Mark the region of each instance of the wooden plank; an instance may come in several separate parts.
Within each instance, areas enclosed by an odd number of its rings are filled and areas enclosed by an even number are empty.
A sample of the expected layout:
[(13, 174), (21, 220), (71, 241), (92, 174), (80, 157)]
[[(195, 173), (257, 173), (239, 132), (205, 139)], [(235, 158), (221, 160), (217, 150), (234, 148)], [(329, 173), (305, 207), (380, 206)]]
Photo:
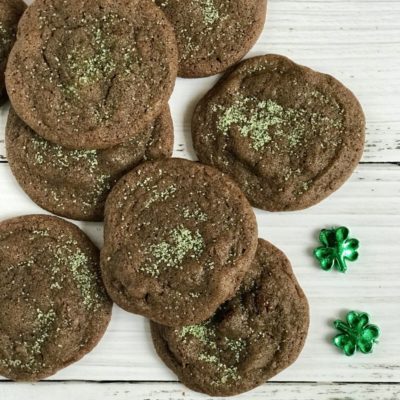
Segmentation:
[[(367, 143), (363, 161), (374, 162), (400, 162), (400, 115), (398, 111), (400, 103), (400, 75), (397, 70), (400, 62), (400, 2), (396, 0), (269, 0), (268, 20), (263, 34), (248, 56), (270, 53), (280, 53), (318, 70), (332, 74), (349, 86), (357, 95), (364, 107), (367, 117)], [(190, 137), (190, 121), (193, 107), (201, 97), (215, 82), (216, 77), (206, 79), (190, 80), (178, 79), (175, 91), (170, 102), (174, 118), (176, 138), (175, 145), (175, 154), (193, 157)], [(0, 108), (0, 160), (5, 158), (3, 134), (7, 108)]]
[[(78, 398), (86, 400), (101, 400), (105, 399), (126, 400), (211, 400), (211, 397), (190, 391), (181, 384), (173, 383), (93, 383), (72, 382), (68, 383), (50, 383), (26, 384), (0, 383), (0, 398), (10, 400), (18, 400), (22, 399), (37, 400), (48, 398), (63, 400)], [(386, 384), (336, 384), (322, 383), (318, 384), (296, 383), (270, 383), (238, 397), (243, 400), (363, 400), (398, 400), (400, 396), (400, 385)], [(216, 400), (222, 400), (221, 396), (212, 398)]]
[[(392, 165), (362, 165), (343, 188), (321, 204), (303, 212), (274, 214), (258, 211), (257, 216), (260, 228), (260, 236), (269, 239), (287, 253), (310, 300), (312, 315), (310, 334), (304, 351), (296, 364), (276, 377), (274, 381), (400, 382), (399, 342), (397, 332), (400, 326), (398, 307), (400, 303), (399, 237), (400, 233), (400, 167)], [(281, 53), (311, 67), (334, 75), (353, 90), (362, 101), (368, 120), (367, 144), (363, 162), (400, 162), (400, 76), (397, 69), (400, 64), (400, 1), (394, 0), (269, 0), (269, 15), (265, 31), (249, 56), (267, 53)], [(158, 359), (152, 348), (147, 322), (143, 318), (128, 314), (116, 307), (113, 319), (104, 339), (96, 349), (81, 361), (53, 377), (59, 380), (172, 381), (177, 379)], [(104, 384), (72, 382), (67, 384), (46, 382), (36, 385), (13, 384), (2, 381), (0, 385), (0, 399), (75, 398), (77, 393), (85, 400), (108, 398), (113, 396), (117, 399), (187, 400), (204, 398), (175, 383), (126, 383)], [(315, 399), (392, 400), (400, 398), (399, 386), (387, 384), (350, 384), (272, 383), (241, 397), (249, 399), (265, 398), (307, 400)], [(346, 275), (321, 272), (309, 254), (317, 244), (316, 235), (320, 228), (337, 224), (349, 226), (362, 243), (361, 259)], [(331, 320), (344, 315), (349, 308), (370, 311), (373, 321), (382, 327), (382, 340), (372, 355), (359, 355), (349, 358), (340, 355), (329, 342), (334, 333)], [(171, 102), (176, 134), (175, 155), (194, 159), (190, 138), (190, 121), (193, 107), (202, 95), (213, 85), (217, 77), (196, 80), (178, 80)], [(16, 184), (6, 164), (0, 164), (0, 219), (43, 210), (33, 204)], [(102, 224), (79, 223), (100, 247), (102, 241)], [(0, 162), (5, 159), (3, 136), (7, 113), (6, 106), (0, 108)]]
[[(398, 263), (400, 256), (400, 167), (395, 165), (362, 165), (344, 187), (319, 205), (301, 212), (291, 213), (272, 213), (257, 211), (260, 237), (268, 239), (282, 249), (292, 261), (294, 269), (310, 300), (312, 316), (310, 332), (305, 349), (297, 363), (275, 378), (280, 381), (400, 382), (400, 342), (398, 338), (400, 319), (398, 308), (400, 301), (400, 271)], [(152, 347), (147, 322), (141, 317), (129, 314), (115, 307), (115, 312), (110, 327), (100, 345), (83, 360), (59, 373), (51, 379), (64, 380), (114, 380), (169, 381), (177, 379), (158, 359)], [(329, 342), (335, 333), (331, 320), (343, 316), (348, 309), (370, 311), (374, 322), (382, 328), (382, 340), (372, 355), (359, 354), (350, 358), (343, 356)], [(352, 234), (361, 240), (361, 256), (359, 261), (351, 265), (348, 275), (320, 271), (311, 255), (312, 249), (318, 245), (317, 236), (319, 229), (334, 225), (345, 225), (351, 228)], [(7, 164), (0, 164), (0, 219), (33, 212), (41, 212), (40, 208), (33, 204), (16, 184)], [(101, 224), (89, 223), (78, 223), (100, 246), (102, 231)]]

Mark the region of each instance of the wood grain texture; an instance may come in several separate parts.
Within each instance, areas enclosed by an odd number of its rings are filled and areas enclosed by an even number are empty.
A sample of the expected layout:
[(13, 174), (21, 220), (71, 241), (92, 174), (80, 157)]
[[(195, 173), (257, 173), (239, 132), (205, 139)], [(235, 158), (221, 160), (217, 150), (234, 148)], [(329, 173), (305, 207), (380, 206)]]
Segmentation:
[[(280, 400), (398, 400), (400, 396), (400, 369), (399, 309), (400, 299), (400, 166), (388, 164), (360, 165), (348, 183), (321, 204), (302, 212), (275, 214), (257, 211), (260, 236), (269, 240), (286, 252), (293, 264), (294, 269), (309, 298), (311, 307), (311, 327), (305, 350), (294, 365), (275, 378), (273, 382), (239, 398), (246, 400), (269, 399)], [(332, 74), (354, 91), (363, 105), (367, 118), (367, 142), (363, 161), (375, 163), (400, 162), (400, 0), (269, 0), (268, 20), (263, 35), (248, 56), (270, 53), (280, 53), (320, 71)], [(0, 399), (13, 400), (27, 399), (32, 400), (81, 398), (87, 400), (117, 399), (154, 400), (191, 400), (207, 398), (189, 391), (175, 381), (176, 377), (160, 362), (152, 348), (147, 321), (115, 307), (110, 328), (97, 348), (81, 361), (59, 373), (50, 381), (34, 385), (15, 384), (4, 381), (0, 382)], [(312, 249), (318, 245), (317, 236), (320, 228), (346, 224), (361, 242), (360, 261), (351, 265), (348, 275), (321, 271), (311, 256)], [(349, 309), (369, 311), (372, 320), (382, 328), (381, 341), (371, 355), (358, 354), (350, 359), (342, 355), (329, 343), (335, 334), (331, 320), (344, 316)], [(175, 156), (194, 159), (190, 135), (190, 122), (194, 105), (219, 78), (213, 77), (199, 80), (178, 80), (170, 103), (175, 125)], [(8, 107), (0, 107), (0, 219), (43, 211), (29, 200), (16, 183), (7, 165), (3, 139)], [(78, 223), (98, 245), (102, 245), (102, 225), (93, 223)], [(64, 380), (121, 382), (110, 383), (58, 382)], [(349, 384), (322, 382), (359, 382)]]
[[(311, 307), (311, 327), (305, 349), (298, 361), (274, 379), (278, 381), (400, 382), (400, 342), (399, 338), (400, 316), (398, 310), (400, 302), (400, 269), (398, 263), (400, 256), (400, 167), (395, 165), (361, 165), (347, 184), (341, 189), (321, 204), (302, 212), (290, 213), (272, 213), (257, 211), (260, 237), (268, 239), (280, 248), (289, 256), (300, 282), (309, 298)], [(64, 380), (114, 380), (169, 381), (177, 379), (158, 359), (152, 347), (147, 322), (141, 317), (129, 314), (115, 307), (113, 319), (104, 339), (96, 349), (81, 361), (57, 374), (51, 379)], [(369, 312), (374, 323), (382, 328), (382, 340), (371, 355), (358, 354), (349, 358), (340, 354), (330, 342), (336, 331), (332, 327), (332, 320), (345, 315), (351, 309)], [(319, 269), (311, 254), (313, 248), (318, 245), (317, 236), (320, 228), (342, 225), (350, 227), (353, 235), (361, 241), (361, 256), (358, 262), (351, 264), (348, 274), (341, 274), (334, 271), (326, 272)], [(1, 219), (27, 213), (42, 212), (40, 208), (34, 205), (15, 183), (7, 164), (0, 164)], [(79, 223), (81, 227), (101, 246), (101, 224)]]
[[(267, 22), (263, 34), (247, 57), (268, 53), (280, 53), (322, 72), (332, 74), (354, 91), (363, 105), (367, 118), (367, 138), (366, 149), (363, 161), (374, 162), (400, 161), (400, 115), (398, 111), (400, 103), (400, 76), (399, 72), (400, 58), (400, 0), (269, 0), (269, 8)], [(190, 80), (178, 79), (175, 91), (170, 102), (174, 119), (176, 136), (175, 151), (184, 156), (192, 155), (190, 137), (190, 119), (194, 105), (215, 82), (216, 77), (206, 79)], [(2, 127), (5, 121), (6, 108), (0, 110), (0, 160), (5, 158), (5, 153)]]
[[(91, 400), (103, 400), (107, 399), (120, 400), (211, 400), (211, 398), (191, 391), (178, 383), (90, 383), (73, 382), (69, 383), (53, 383), (25, 384), (3, 383), (0, 387), (0, 399), (17, 399), (42, 400), (48, 398), (62, 400), (78, 399)], [(369, 384), (313, 384), (301, 383), (297, 384), (291, 383), (270, 383), (238, 397), (242, 400), (268, 400), (272, 399), (285, 400), (398, 400), (400, 396), (400, 385), (381, 384), (377, 385)], [(221, 396), (213, 400), (222, 400)]]

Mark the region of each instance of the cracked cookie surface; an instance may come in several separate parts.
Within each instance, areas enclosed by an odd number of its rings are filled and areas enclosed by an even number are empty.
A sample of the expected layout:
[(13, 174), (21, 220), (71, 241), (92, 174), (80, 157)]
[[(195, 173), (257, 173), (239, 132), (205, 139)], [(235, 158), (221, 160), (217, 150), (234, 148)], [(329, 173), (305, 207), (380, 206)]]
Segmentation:
[(99, 267), (99, 251), (82, 231), (72, 224), (55, 217), (40, 215), (29, 215), (0, 222), (0, 374), (11, 379), (21, 381), (36, 381), (52, 375), (61, 369), (78, 360), (93, 349), (102, 337), (110, 321), (112, 304), (106, 293), (101, 279)]
[(257, 227), (254, 212), (241, 192), (229, 178), (213, 168), (183, 159), (170, 159), (142, 164), (119, 181), (107, 199), (105, 213), (105, 243), (101, 253), (102, 274), (108, 293), (115, 302), (127, 311), (137, 313), (164, 324), (174, 326), (200, 322), (206, 319), (226, 300), (234, 295), (254, 256), (257, 244)]
[(163, 10), (175, 29), (179, 52), (179, 76), (191, 78), (213, 75), (222, 72), (240, 60), (251, 48), (255, 43), (263, 29), (266, 16), (266, 0), (155, 0), (156, 4)]
[(15, 45), (11, 53), (6, 75), (6, 84), (13, 107), (22, 120), (41, 136), (54, 143), (73, 149), (92, 149), (107, 148), (134, 138), (161, 113), (173, 89), (177, 71), (177, 52), (175, 36), (172, 28), (162, 12), (149, 0), (88, 0), (80, 1), (50, 0), (37, 0), (29, 7), (21, 20)]
[(194, 390), (213, 396), (233, 396), (252, 389), (264, 383), (293, 363), (301, 352), (307, 335), (309, 323), (309, 309), (307, 300), (294, 275), (289, 260), (281, 251), (271, 244), (263, 240), (259, 240), (256, 256), (235, 297), (221, 306), (213, 316), (202, 324), (185, 326), (180, 328), (167, 327), (151, 322), (151, 330), (154, 344), (158, 354), (168, 367), (174, 371), (185, 385)]
[(173, 124), (168, 106), (158, 118), (137, 137), (127, 142), (107, 149), (97, 150), (69, 150), (59, 145), (54, 144), (37, 135), (21, 120), (11, 107), (6, 128), (6, 146), (9, 165), (18, 182), (33, 201), (43, 208), (57, 215), (78, 220), (99, 221), (103, 220), (106, 197), (119, 178), (145, 160), (155, 160), (171, 157), (173, 148)]
[(356, 167), (363, 153), (365, 137), (365, 118), (361, 107), (354, 94), (334, 78), (294, 63), (285, 57), (276, 55), (266, 55), (244, 61), (224, 77), (197, 105), (192, 120), (192, 133), (195, 150), (201, 162), (211, 165), (230, 175), (239, 185), (253, 206), (272, 211), (289, 211), (307, 208), (321, 201), (341, 186), (348, 178)]

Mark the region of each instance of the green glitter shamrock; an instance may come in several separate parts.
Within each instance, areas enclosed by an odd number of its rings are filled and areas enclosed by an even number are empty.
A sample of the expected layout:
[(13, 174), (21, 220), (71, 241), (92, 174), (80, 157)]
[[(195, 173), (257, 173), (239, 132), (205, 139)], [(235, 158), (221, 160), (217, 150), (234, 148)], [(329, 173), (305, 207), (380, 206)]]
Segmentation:
[(340, 320), (335, 320), (334, 325), (341, 333), (336, 336), (332, 342), (348, 356), (351, 356), (358, 350), (365, 354), (372, 352), (373, 345), (376, 343), (380, 333), (378, 326), (369, 324), (369, 317), (368, 313), (351, 311), (346, 316), (347, 323)]
[(347, 271), (347, 267), (346, 260), (352, 261), (356, 261), (359, 255), (357, 251), (359, 247), (359, 241), (356, 239), (349, 238), (349, 229), (345, 227), (338, 227), (340, 228), (324, 229), (320, 232), (319, 240), (324, 245), (314, 250), (314, 255), (318, 260), (323, 270), (327, 271), (334, 267), (339, 271), (343, 273)]

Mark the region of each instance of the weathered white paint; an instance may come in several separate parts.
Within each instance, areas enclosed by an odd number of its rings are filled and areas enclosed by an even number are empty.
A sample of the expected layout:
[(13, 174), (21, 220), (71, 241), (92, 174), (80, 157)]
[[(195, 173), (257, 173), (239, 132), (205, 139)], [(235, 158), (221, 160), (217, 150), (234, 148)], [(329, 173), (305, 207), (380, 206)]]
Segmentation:
[[(210, 397), (190, 391), (181, 384), (173, 383), (100, 383), (69, 382), (71, 383), (53, 383), (23, 384), (5, 383), (0, 386), (0, 399), (39, 400), (47, 399), (68, 400), (73, 399), (96, 400), (209, 400), (222, 400), (222, 397)], [(236, 398), (243, 400), (398, 400), (400, 396), (400, 385), (381, 384), (377, 385), (367, 384), (342, 384), (308, 383), (270, 383)]]
[[(335, 76), (353, 90), (359, 98), (366, 112), (368, 123), (367, 145), (363, 161), (400, 161), (400, 76), (399, 72), (400, 58), (400, 0), (269, 0), (269, 10), (267, 23), (263, 34), (248, 56), (275, 53), (286, 55), (298, 62)], [(174, 118), (176, 135), (175, 146), (176, 151), (184, 156), (192, 155), (190, 140), (190, 122), (193, 106), (214, 83), (217, 78), (213, 77), (205, 79), (191, 80), (178, 79), (175, 91), (170, 102)], [(0, 161), (5, 155), (2, 127), (5, 121), (5, 108), (0, 111)]]
[[(260, 237), (268, 239), (284, 250), (292, 261), (296, 273), (310, 300), (312, 313), (310, 334), (305, 349), (297, 363), (275, 379), (286, 381), (329, 381), (400, 382), (400, 342), (399, 338), (400, 322), (399, 306), (400, 302), (400, 269), (398, 263), (400, 256), (400, 167), (393, 165), (361, 165), (352, 178), (343, 188), (319, 205), (303, 212), (289, 213), (272, 213), (257, 211)], [(159, 361), (152, 348), (147, 323), (140, 317), (128, 314), (116, 308), (111, 325), (104, 339), (97, 348), (80, 362), (57, 374), (53, 379), (122, 380), (175, 380), (174, 375)], [(358, 355), (348, 358), (340, 354), (329, 342), (335, 332), (331, 326), (332, 319), (343, 315), (349, 309), (370, 311), (374, 322), (380, 325), (383, 333), (381, 342), (372, 355)], [(358, 262), (350, 265), (349, 273), (345, 275), (334, 271), (326, 272), (319, 270), (311, 255), (312, 248), (318, 245), (317, 234), (320, 228), (342, 224), (350, 227), (353, 235), (361, 240), (361, 256)], [(7, 164), (0, 164), (1, 219), (25, 213), (41, 212), (40, 208), (33, 204), (15, 183)], [(101, 246), (101, 224), (79, 223), (82, 228)]]
[[(244, 399), (321, 400), (396, 400), (400, 396), (400, 359), (400, 317), (398, 312), (400, 301), (400, 245), (400, 167), (388, 164), (360, 165), (349, 182), (340, 190), (318, 206), (301, 212), (282, 214), (257, 211), (261, 237), (269, 239), (288, 254), (296, 273), (310, 300), (312, 315), (310, 333), (305, 349), (297, 363), (275, 378), (275, 382), (240, 397)], [(263, 35), (249, 56), (267, 53), (280, 53), (318, 70), (332, 74), (349, 86), (359, 97), (366, 112), (368, 124), (367, 144), (363, 162), (400, 162), (400, 0), (269, 0), (268, 22)], [(147, 323), (143, 318), (125, 313), (116, 307), (110, 327), (100, 345), (81, 361), (59, 373), (51, 379), (59, 380), (122, 381), (175, 381), (175, 377), (158, 359), (152, 348)], [(81, 398), (87, 400), (117, 399), (192, 400), (206, 397), (192, 393), (177, 383), (109, 383), (50, 382), (33, 385), (14, 384), (2, 381), (0, 385), (0, 399), (13, 400), (22, 399)], [(349, 308), (369, 311), (373, 319), (382, 329), (381, 342), (372, 355), (358, 355), (348, 358), (339, 354), (329, 341), (335, 332), (331, 326), (332, 319), (343, 315)], [(310, 255), (312, 248), (317, 245), (317, 234), (320, 228), (339, 224), (347, 225), (361, 241), (361, 259), (352, 265), (347, 275), (321, 272)], [(190, 136), (190, 121), (193, 107), (202, 95), (213, 85), (217, 78), (190, 80), (179, 79), (170, 102), (175, 124), (175, 155), (194, 159)], [(0, 164), (0, 219), (18, 215), (43, 211), (29, 200), (13, 179), (7, 164)], [(102, 241), (101, 224), (78, 223), (100, 246)], [(5, 160), (3, 137), (8, 107), (1, 107), (0, 112), (0, 161)], [(322, 382), (382, 382), (394, 384), (327, 384)]]

